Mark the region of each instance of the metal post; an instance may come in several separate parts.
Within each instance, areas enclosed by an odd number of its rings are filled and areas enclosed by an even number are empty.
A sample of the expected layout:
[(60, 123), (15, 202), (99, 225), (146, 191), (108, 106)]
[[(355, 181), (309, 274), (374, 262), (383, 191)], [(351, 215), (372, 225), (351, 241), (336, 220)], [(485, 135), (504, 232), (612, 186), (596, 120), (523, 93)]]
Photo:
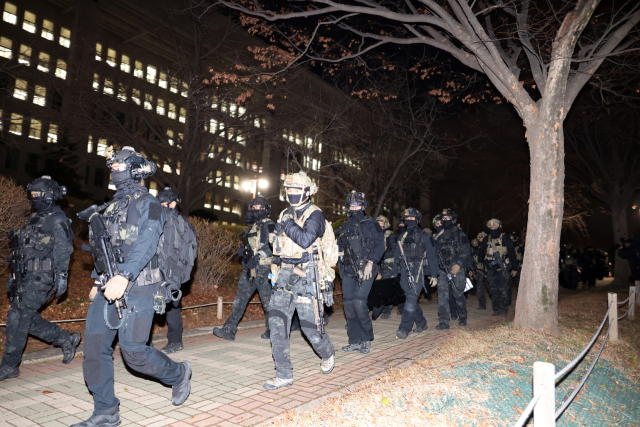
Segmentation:
[(544, 362), (534, 362), (533, 367), (533, 395), (537, 396), (539, 392), (543, 392), (534, 409), (534, 422), (536, 427), (556, 427), (555, 416), (555, 367), (553, 364)]
[(610, 342), (614, 343), (618, 342), (618, 326), (617, 293), (608, 293), (608, 303), (611, 307), (609, 313), (609, 328), (610, 326), (609, 338)]
[(636, 286), (632, 286), (630, 287), (629, 300), (628, 313), (628, 317), (630, 320), (634, 320), (635, 315), (636, 297), (636, 293), (638, 288)]
[(217, 319), (221, 319), (220, 320), (223, 318), (223, 297), (221, 296), (218, 297), (217, 306)]

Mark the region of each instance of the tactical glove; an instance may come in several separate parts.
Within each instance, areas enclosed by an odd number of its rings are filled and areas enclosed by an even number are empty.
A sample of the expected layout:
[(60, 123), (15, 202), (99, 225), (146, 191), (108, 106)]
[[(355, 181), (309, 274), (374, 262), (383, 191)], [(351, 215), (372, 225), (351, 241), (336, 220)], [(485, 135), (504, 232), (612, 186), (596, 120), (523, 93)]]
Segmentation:
[(245, 245), (241, 245), (238, 249), (237, 252), (238, 256), (243, 257), (244, 257), (246, 249)]
[(260, 258), (259, 256), (255, 256), (249, 259), (249, 260), (246, 264), (246, 268), (247, 270), (251, 270), (255, 268), (258, 264)]
[(327, 307), (331, 307), (334, 303), (333, 293), (333, 289), (334, 287), (333, 282), (327, 282), (326, 285), (326, 290), (324, 294), (324, 303)]
[(454, 264), (451, 269), (451, 273), (454, 275), (456, 275), (460, 269), (460, 266), (458, 264)]
[(261, 250), (259, 250), (257, 254), (261, 260), (267, 258), (267, 255), (265, 251)]
[(278, 266), (278, 268), (281, 264), (281, 258), (277, 256), (274, 256), (272, 259), (272, 264)]
[(436, 287), (438, 282), (438, 281), (437, 277), (431, 277), (430, 282), (431, 287)]
[(372, 276), (373, 263), (371, 262), (367, 262), (367, 264), (364, 270), (363, 277), (364, 280), (369, 280)]
[(98, 211), (98, 206), (94, 204), (88, 208), (76, 214), (78, 218), (85, 221), (89, 221), (90, 217), (95, 213)]
[(56, 292), (56, 298), (58, 298), (62, 296), (67, 290), (67, 286), (68, 274), (66, 273), (59, 273), (61, 274), (56, 274), (55, 282), (54, 284)]
[(517, 274), (517, 270), (512, 270), (511, 273), (512, 278), (515, 278)]

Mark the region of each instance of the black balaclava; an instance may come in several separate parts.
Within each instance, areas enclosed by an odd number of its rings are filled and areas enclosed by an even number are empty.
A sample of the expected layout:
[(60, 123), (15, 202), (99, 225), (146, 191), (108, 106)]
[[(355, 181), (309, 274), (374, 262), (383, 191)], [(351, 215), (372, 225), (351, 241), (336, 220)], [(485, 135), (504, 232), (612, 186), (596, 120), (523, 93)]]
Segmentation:
[(436, 233), (439, 233), (443, 228), (442, 222), (440, 225), (434, 225), (434, 230), (435, 228)]
[(351, 217), (355, 220), (361, 220), (364, 215), (364, 211), (362, 208), (362, 204), (360, 203), (351, 203), (349, 208), (356, 206), (360, 207), (359, 208), (358, 210), (351, 210), (350, 208), (348, 212), (350, 217)]
[(409, 219), (405, 219), (405, 222), (407, 229), (411, 229), (418, 226), (418, 221), (415, 219), (411, 220)]
[(404, 220), (400, 220), (397, 225), (398, 233), (398, 234), (402, 234), (406, 229), (407, 228), (405, 223)]
[(442, 225), (445, 230), (449, 230), (453, 229), (456, 225), (455, 221), (452, 219), (448, 220), (442, 220)]
[(127, 169), (123, 171), (117, 171), (111, 170), (111, 181), (118, 191), (120, 191), (128, 187), (140, 185), (141, 180), (136, 180), (132, 178), (131, 173), (130, 167), (127, 167)]
[(249, 211), (250, 215), (250, 219), (251, 219), (256, 222), (261, 220), (265, 218), (267, 216), (266, 209), (262, 208), (264, 209), (253, 209)]
[(39, 213), (47, 211), (52, 209), (52, 208), (55, 204), (53, 201), (49, 202), (44, 201), (42, 198), (34, 198), (30, 200), (31, 207), (32, 206), (33, 207), (35, 211)]
[(495, 239), (496, 238), (497, 238), (501, 235), (502, 227), (498, 227), (498, 228), (494, 230), (490, 229), (490, 236)]

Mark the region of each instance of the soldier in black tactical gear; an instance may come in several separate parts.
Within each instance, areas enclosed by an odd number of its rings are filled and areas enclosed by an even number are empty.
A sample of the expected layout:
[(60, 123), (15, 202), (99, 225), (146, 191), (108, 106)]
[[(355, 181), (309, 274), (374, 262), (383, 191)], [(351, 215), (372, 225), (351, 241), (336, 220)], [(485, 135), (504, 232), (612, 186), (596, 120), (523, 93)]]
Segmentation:
[[(125, 147), (115, 153), (110, 146), (106, 151), (107, 165), (111, 171), (111, 181), (117, 189), (112, 202), (108, 203), (103, 213), (99, 213), (101, 208), (94, 206), (80, 213), (79, 218), (95, 223), (91, 218), (95, 215), (101, 215), (106, 226), (118, 271), (103, 286), (104, 273), (94, 269), (92, 276), (96, 281), (89, 297), (92, 301), (88, 311), (86, 321), (83, 370), (85, 381), (94, 399), (94, 412), (90, 418), (71, 427), (116, 426), (120, 424), (119, 402), (114, 392), (113, 343), (117, 334), (123, 360), (129, 367), (141, 373), (155, 378), (164, 384), (172, 386), (172, 404), (177, 405), (184, 403), (190, 392), (191, 367), (189, 362), (176, 363), (166, 355), (147, 344), (154, 316), (155, 296), (163, 282), (157, 255), (159, 241), (166, 218), (160, 202), (142, 186), (141, 180), (151, 176), (156, 170), (155, 164), (145, 158), (131, 147)], [(123, 318), (119, 319), (118, 304), (109, 302), (125, 300), (125, 306), (120, 306)], [(92, 231), (90, 226), (90, 242), (98, 241)], [(99, 266), (100, 258), (95, 258), (97, 251), (93, 249), (95, 265)]]
[(475, 283), (474, 287), (478, 298), (479, 305), (477, 310), (486, 310), (486, 298), (484, 294), (484, 288), (485, 276), (483, 268), (478, 268), (478, 253), (480, 241), (476, 238), (471, 241), (472, 253), (472, 263), (473, 261), (472, 272), (473, 276), (475, 279)]
[(226, 321), (223, 327), (214, 327), (213, 334), (227, 340), (234, 340), (238, 325), (254, 292), (258, 290), (265, 315), (266, 330), (260, 338), (269, 339), (270, 335), (268, 320), (269, 306), (271, 295), (271, 285), (269, 281), (269, 277), (273, 254), (269, 242), (269, 235), (275, 231), (275, 223), (268, 217), (271, 212), (271, 206), (264, 197), (258, 196), (251, 201), (248, 206), (247, 214), (253, 224), (241, 233), (244, 244), (237, 250), (242, 260), (243, 272), (238, 283), (238, 291), (234, 299), (231, 315)]
[(71, 222), (55, 202), (66, 194), (66, 187), (60, 185), (48, 176), (42, 176), (27, 186), (31, 205), (35, 211), (24, 228), (12, 230), (9, 234), (12, 243), (11, 254), (9, 259), (11, 271), (6, 283), (7, 290), (10, 294), (11, 306), (6, 323), (6, 341), (0, 369), (0, 381), (19, 376), (19, 367), (28, 336), (30, 334), (61, 348), (64, 354), (63, 363), (68, 364), (73, 359), (81, 338), (81, 334), (75, 333), (71, 334), (57, 325), (43, 319), (38, 311), (54, 293), (56, 298), (61, 297), (67, 290), (68, 269), (70, 257), (73, 251), (73, 233), (70, 227)]
[(466, 284), (466, 273), (465, 268), (469, 265), (471, 256), (471, 249), (469, 241), (466, 235), (457, 225), (457, 216), (452, 209), (444, 209), (441, 214), (442, 228), (434, 237), (438, 245), (438, 253), (440, 271), (438, 279), (438, 304), (439, 324), (435, 329), (449, 329), (449, 322), (451, 317), (449, 301), (450, 294), (452, 294), (456, 304), (458, 313), (460, 326), (465, 326), (467, 322), (467, 311), (464, 291)]
[[(180, 306), (182, 293), (179, 289), (172, 289), (172, 302), (166, 304), (166, 320), (168, 328), (167, 336), (168, 342), (166, 346), (160, 350), (166, 354), (174, 353), (184, 349), (182, 339), (183, 327), (183, 323)], [(172, 225), (176, 228), (180, 227), (185, 228), (182, 234), (195, 236), (195, 232), (188, 222), (182, 218), (176, 209), (181, 200), (177, 193), (170, 188), (166, 188), (159, 192), (157, 197), (162, 205), (166, 216), (165, 229), (168, 225)], [(173, 250), (174, 254), (179, 249), (186, 252), (185, 254), (179, 253), (180, 257), (178, 269), (185, 270), (188, 263), (193, 260), (197, 247), (194, 242), (190, 243), (196, 247), (182, 247), (184, 242), (179, 242), (175, 230), (169, 230), (168, 232), (164, 232), (160, 239), (160, 250), (165, 250), (165, 246), (174, 246), (166, 250)], [(175, 274), (167, 273), (165, 280), (169, 281), (172, 285), (179, 286), (190, 279), (190, 268), (189, 273), (177, 277), (172, 281), (173, 277), (167, 277), (167, 275), (175, 276)], [(168, 259), (171, 259), (171, 253), (164, 256)], [(171, 268), (169, 265), (163, 268)], [(169, 242), (170, 236), (173, 241)]]
[(630, 281), (640, 280), (640, 246), (635, 240), (631, 239), (624, 239), (621, 245), (617, 246), (619, 256), (627, 261), (631, 270), (631, 275), (629, 278)]
[(517, 259), (515, 249), (512, 241), (506, 234), (502, 232), (502, 222), (496, 219), (492, 219), (487, 222), (489, 233), (486, 239), (480, 245), (478, 253), (478, 261), (479, 267), (484, 267), (490, 296), (492, 301), (493, 312), (492, 316), (498, 316), (506, 318), (509, 308), (509, 287), (511, 282), (510, 278), (514, 277), (517, 273)]
[[(397, 276), (397, 271), (394, 270), (395, 265), (394, 256), (395, 248), (397, 244), (397, 235), (390, 229), (390, 221), (383, 215), (379, 215), (376, 219), (380, 227), (384, 232), (385, 251), (379, 266), (380, 271), (379, 275), (381, 279), (385, 279), (392, 278)], [(390, 318), (391, 311), (393, 306), (391, 304), (383, 307), (381, 314), (382, 319), (386, 319)], [(381, 308), (379, 307), (373, 309), (374, 314)]]
[(579, 257), (577, 251), (569, 245), (563, 245), (560, 251), (560, 256), (559, 260), (560, 264), (560, 284), (563, 286), (573, 290), (577, 290), (579, 283), (580, 274), (578, 267), (578, 259)]
[[(421, 291), (427, 286), (431, 287), (437, 285), (438, 267), (436, 245), (433, 236), (420, 229), (419, 225), (422, 218), (422, 214), (414, 208), (404, 209), (403, 218), (407, 226), (406, 231), (398, 235), (398, 241), (394, 256), (396, 268), (401, 277), (401, 285), (406, 297), (401, 323), (396, 334), (397, 338), (405, 339), (415, 325), (414, 333), (419, 333), (427, 328), (427, 321), (418, 303)], [(430, 276), (429, 284), (425, 286), (425, 276)]]
[(596, 267), (596, 253), (591, 246), (587, 246), (584, 250), (581, 255), (580, 264), (582, 268), (582, 279), (584, 287), (595, 287), (596, 283), (596, 278), (597, 274)]
[(397, 223), (397, 235), (403, 234), (405, 230), (406, 232), (406, 227), (407, 229), (405, 222), (403, 218), (400, 218)]
[(342, 282), (344, 312), (347, 319), (347, 331), (349, 338), (349, 344), (341, 349), (348, 352), (357, 351), (366, 354), (370, 352), (370, 343), (373, 338), (373, 327), (367, 303), (372, 284), (378, 272), (378, 265), (385, 251), (384, 234), (377, 221), (365, 213), (368, 204), (363, 193), (354, 190), (346, 197), (346, 207), (348, 211), (349, 217), (340, 228), (340, 232), (337, 240), (340, 252), (342, 256), (338, 264)]
[[(457, 304), (455, 299), (453, 293), (449, 292), (449, 303), (451, 320), (454, 320), (458, 319), (458, 313)], [(432, 220), (432, 224), (434, 227), (436, 234), (440, 232), (443, 228), (441, 214), (437, 214)], [(430, 302), (432, 298), (428, 298)]]

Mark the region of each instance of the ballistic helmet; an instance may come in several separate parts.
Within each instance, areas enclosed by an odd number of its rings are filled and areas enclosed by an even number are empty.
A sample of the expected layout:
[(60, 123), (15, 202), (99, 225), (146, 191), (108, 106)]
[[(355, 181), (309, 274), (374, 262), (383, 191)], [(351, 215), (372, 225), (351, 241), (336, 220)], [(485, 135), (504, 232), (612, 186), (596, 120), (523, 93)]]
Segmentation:
[(356, 204), (361, 206), (363, 211), (368, 207), (368, 204), (365, 197), (364, 193), (360, 192), (355, 192), (357, 191), (353, 190), (347, 195), (345, 205), (348, 210), (352, 204)]
[(36, 200), (48, 203), (52, 203), (68, 193), (66, 186), (61, 186), (48, 175), (44, 175), (41, 177), (36, 179), (25, 187), (28, 191), (31, 200)]
[(472, 246), (477, 246), (479, 245), (479, 241), (476, 239), (472, 239), (471, 242), (470, 242)]
[(416, 220), (418, 224), (420, 223), (422, 218), (422, 214), (415, 208), (410, 207), (410, 208), (405, 209), (403, 213), (403, 219), (405, 219), (409, 217), (415, 217)]
[(312, 181), (304, 171), (299, 171), (301, 172), (286, 175), (284, 186), (286, 188), (298, 188), (304, 191), (309, 191), (311, 196), (317, 193), (317, 188), (316, 184)]
[(478, 233), (477, 238), (478, 241), (480, 241), (484, 239), (486, 236), (487, 238), (487, 232), (486, 234), (483, 230), (482, 232)]
[[(155, 162), (147, 159), (130, 146), (126, 146), (115, 152), (113, 146), (109, 146), (105, 152), (105, 156), (107, 157), (107, 167), (111, 168), (114, 163), (122, 163), (126, 165), (131, 178), (138, 181), (151, 176), (156, 172), (157, 168)], [(114, 174), (112, 171), (112, 177)]]
[(513, 242), (517, 242), (519, 241), (519, 237), (517, 233), (515, 232), (511, 232), (513, 233), (509, 233), (509, 236)]
[(157, 197), (160, 202), (163, 203), (167, 203), (168, 205), (175, 201), (175, 202), (180, 204), (181, 200), (177, 193), (169, 187), (166, 187), (165, 189), (159, 192)]
[(495, 219), (490, 219), (486, 224), (486, 226), (490, 229), (497, 229), (501, 227), (502, 226), (502, 222), (500, 220), (493, 218)]
[(452, 222), (455, 224), (457, 224), (457, 215), (452, 209), (446, 208), (447, 209), (443, 209), (442, 213), (440, 215), (442, 219), (445, 216), (449, 216), (452, 218)]
[(432, 224), (435, 228), (436, 224), (437, 223), (442, 223), (441, 216), (441, 214), (437, 214), (437, 215), (433, 217), (432, 222)]
[(382, 215), (378, 215), (380, 216), (376, 217), (376, 221), (381, 222), (383, 222), (383, 229), (386, 230), (390, 228), (390, 223), (387, 217)]
[(271, 213), (271, 206), (267, 199), (261, 196), (258, 196), (251, 200), (251, 201), (248, 205), (248, 210), (252, 212), (254, 206), (262, 206), (265, 211), (266, 215), (270, 215)]

